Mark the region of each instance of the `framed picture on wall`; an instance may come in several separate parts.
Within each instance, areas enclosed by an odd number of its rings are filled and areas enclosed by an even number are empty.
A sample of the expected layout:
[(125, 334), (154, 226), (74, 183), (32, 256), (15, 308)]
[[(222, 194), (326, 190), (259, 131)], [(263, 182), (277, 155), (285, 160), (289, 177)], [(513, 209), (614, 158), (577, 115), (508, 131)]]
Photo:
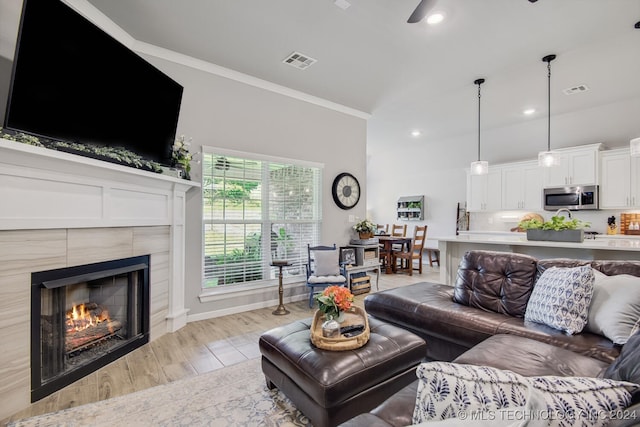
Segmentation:
[(340, 255), (340, 262), (345, 264), (348, 265), (356, 265), (356, 256), (355, 249), (353, 248), (341, 248)]

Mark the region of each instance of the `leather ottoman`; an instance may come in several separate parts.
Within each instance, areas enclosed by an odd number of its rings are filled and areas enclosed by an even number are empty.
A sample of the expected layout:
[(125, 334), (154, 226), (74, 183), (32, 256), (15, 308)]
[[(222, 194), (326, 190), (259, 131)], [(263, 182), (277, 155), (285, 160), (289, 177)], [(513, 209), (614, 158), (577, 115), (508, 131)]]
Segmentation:
[(310, 341), (311, 318), (266, 331), (259, 339), (259, 346), (262, 356), (262, 368), (269, 389), (277, 387), (309, 418), (315, 427), (334, 426), (357, 415), (368, 411), (416, 379), (415, 372), (416, 366), (423, 361), (426, 353), (426, 342), (414, 333), (369, 317), (370, 335), (369, 342), (359, 349), (344, 351), (330, 351), (317, 348)]

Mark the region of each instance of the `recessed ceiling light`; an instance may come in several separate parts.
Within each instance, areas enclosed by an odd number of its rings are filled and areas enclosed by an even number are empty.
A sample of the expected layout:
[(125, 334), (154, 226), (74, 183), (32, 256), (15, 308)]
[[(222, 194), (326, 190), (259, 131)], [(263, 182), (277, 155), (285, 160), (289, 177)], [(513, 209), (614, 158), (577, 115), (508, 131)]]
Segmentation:
[(529, 109), (527, 109), (523, 110), (523, 114), (527, 115), (531, 115), (535, 113), (536, 111), (535, 109), (531, 108)]
[(417, 130), (413, 130), (411, 133), (412, 136), (415, 137), (419, 137), (421, 135), (421, 131)]
[(442, 12), (435, 12), (431, 14), (426, 18), (426, 22), (430, 25), (435, 25), (440, 23), (444, 20), (445, 16)]
[(348, 1), (344, 0), (335, 0), (334, 3), (335, 5), (343, 10), (344, 10), (348, 9), (351, 5)]

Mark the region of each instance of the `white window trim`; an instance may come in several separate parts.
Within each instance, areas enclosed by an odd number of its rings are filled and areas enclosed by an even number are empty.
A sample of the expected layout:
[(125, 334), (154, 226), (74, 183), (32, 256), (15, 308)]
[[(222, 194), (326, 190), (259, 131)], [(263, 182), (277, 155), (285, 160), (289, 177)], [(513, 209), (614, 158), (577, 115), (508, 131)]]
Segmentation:
[[(211, 289), (202, 289), (198, 297), (201, 303), (207, 302), (217, 301), (244, 296), (249, 296), (262, 291), (279, 286), (279, 281), (276, 277), (275, 279), (267, 279), (230, 286)], [(289, 163), (297, 166), (318, 168), (324, 170), (325, 164), (314, 162), (275, 156), (266, 155), (210, 146), (202, 145), (202, 154), (212, 154), (239, 157), (259, 161), (263, 161), (285, 163)], [(300, 281), (298, 277), (283, 278), (283, 284), (305, 283)], [(204, 272), (204, 257), (201, 257), (201, 272)], [(201, 185), (204, 185), (203, 180), (205, 176), (201, 176)]]
[(319, 169), (324, 169), (325, 165), (321, 163), (314, 162), (282, 157), (273, 156), (227, 149), (210, 146), (206, 146), (202, 145), (202, 152), (208, 154), (212, 153), (217, 154), (230, 156), (241, 157), (248, 159), (259, 161), (266, 161), (273, 162), (290, 163), (299, 166), (321, 168)]

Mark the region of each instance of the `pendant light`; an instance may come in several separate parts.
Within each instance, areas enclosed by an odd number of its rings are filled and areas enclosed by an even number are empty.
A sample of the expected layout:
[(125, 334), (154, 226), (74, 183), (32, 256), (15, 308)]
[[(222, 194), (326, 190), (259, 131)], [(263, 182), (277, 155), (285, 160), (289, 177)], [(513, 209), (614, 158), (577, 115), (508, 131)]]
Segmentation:
[[(630, 140), (630, 155), (633, 157), (640, 157), (640, 137)], [(640, 29), (640, 21), (639, 21), (635, 23), (634, 28), (636, 29)]]
[(630, 140), (630, 155), (633, 157), (640, 157), (640, 137)]
[(550, 141), (550, 121), (551, 113), (550, 115), (551, 81), (551, 69), (550, 62), (556, 58), (556, 55), (552, 54), (544, 57), (542, 59), (543, 62), (547, 62), (548, 76), (548, 114), (547, 151), (539, 152), (538, 157), (538, 162), (539, 166), (544, 167), (551, 167), (559, 165), (560, 162), (558, 153), (551, 150)]
[(484, 175), (488, 173), (488, 161), (480, 161), (480, 124), (481, 102), (481, 84), (485, 82), (485, 79), (481, 78), (474, 81), (474, 82), (478, 87), (478, 160), (471, 163), (470, 167), (470, 171), (471, 175)]

